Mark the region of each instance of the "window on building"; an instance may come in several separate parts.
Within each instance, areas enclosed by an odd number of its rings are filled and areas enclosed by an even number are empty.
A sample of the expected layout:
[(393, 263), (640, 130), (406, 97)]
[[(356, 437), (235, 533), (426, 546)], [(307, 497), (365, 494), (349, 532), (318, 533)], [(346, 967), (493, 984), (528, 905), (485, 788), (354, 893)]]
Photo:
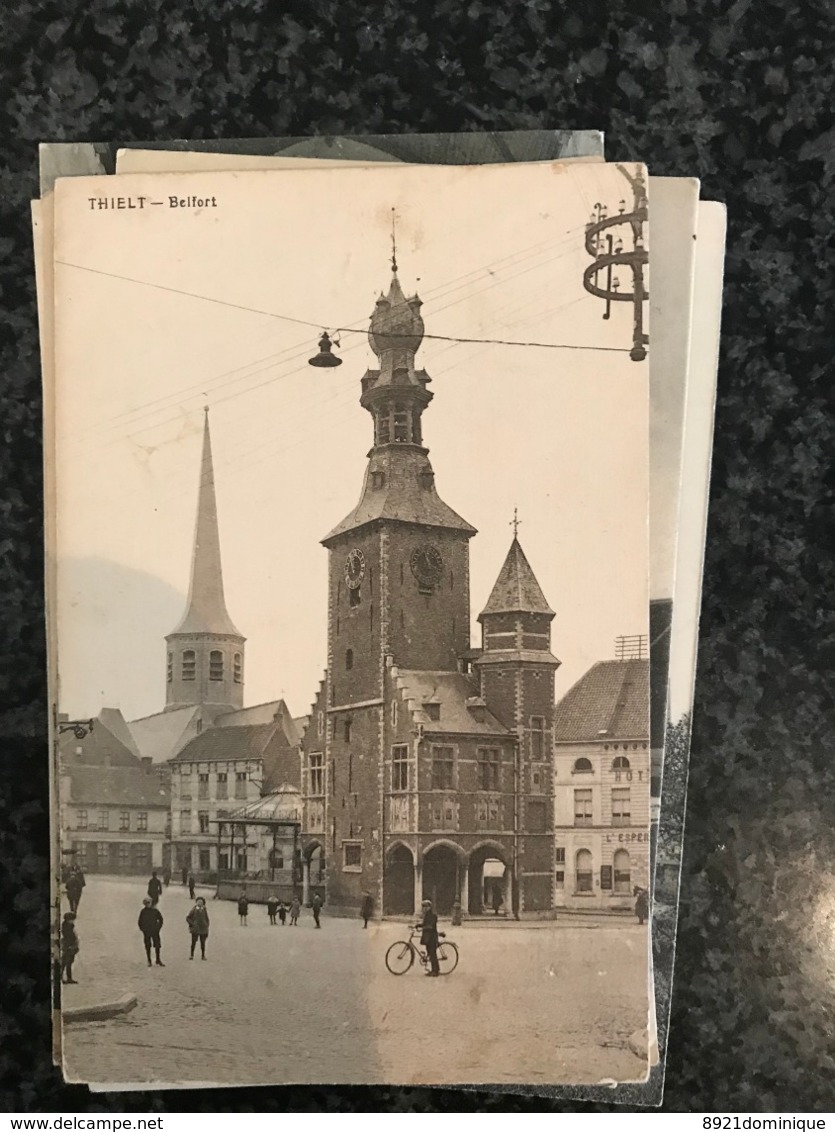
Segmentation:
[(324, 757), (322, 753), (312, 753), (309, 757), (309, 792), (311, 796), (321, 796), (325, 794), (324, 785)]
[(349, 648), (346, 650), (345, 659), (345, 664), (346, 670), (352, 670), (354, 662), (354, 657), (353, 650)]
[(242, 684), (242, 674), (243, 670), (242, 655), (239, 651), (233, 654), (233, 682), (236, 684)]
[(194, 681), (196, 677), (196, 654), (194, 650), (183, 650), (181, 658), (181, 675), (183, 681)]
[(130, 844), (119, 844), (119, 869), (126, 872), (129, 867), (130, 859)]
[(358, 586), (349, 590), (349, 603), (350, 607), (358, 607), (361, 603), (361, 586)]
[(180, 797), (184, 800), (190, 800), (192, 796), (192, 784), (191, 767), (181, 769), (180, 790)]
[(209, 654), (209, 679), (216, 682), (223, 681), (224, 677), (224, 662), (223, 653), (219, 650), (211, 650)]
[(203, 834), (207, 834), (211, 832), (210, 823), (210, 816), (208, 812), (204, 811), (200, 811), (198, 814), (198, 823), (199, 833)]
[(88, 842), (81, 842), (77, 844), (76, 861), (83, 871), (87, 871), (88, 863)]
[(593, 792), (591, 789), (575, 789), (574, 794), (574, 826), (591, 826), (593, 823), (592, 806)]
[(625, 850), (616, 850), (614, 857), (614, 893), (619, 894), (626, 895), (631, 893), (631, 865), (629, 853)]
[(381, 489), (384, 485), (385, 479), (384, 471), (377, 469), (372, 472), (372, 487), (377, 490)]
[(191, 809), (185, 809), (180, 811), (180, 830), (182, 834), (191, 834)]
[(200, 870), (205, 872), (210, 870), (211, 866), (211, 855), (209, 849), (199, 849), (199, 866)]
[(557, 847), (555, 850), (555, 861), (558, 866), (565, 865), (566, 861), (566, 851), (564, 847)]
[(358, 872), (362, 871), (362, 843), (358, 841), (343, 841), (342, 845), (343, 857), (343, 872)]
[(612, 769), (616, 771), (629, 770), (630, 768), (630, 763), (628, 758), (624, 756), (616, 756), (612, 763)]
[(167, 657), (167, 682), (172, 684), (173, 680), (173, 652), (168, 652)]
[(500, 820), (500, 806), (499, 799), (494, 797), (488, 798), (477, 798), (475, 804), (476, 820), (477, 826), (481, 829), (497, 830), (501, 828)]
[(532, 716), (530, 720), (530, 756), (532, 760), (541, 761), (546, 757), (545, 752), (545, 719), (542, 717)]
[(390, 422), (388, 409), (379, 413), (377, 417), (377, 424), (378, 444), (382, 445), (390, 443)]
[(541, 793), (543, 789), (543, 779), (542, 770), (535, 766), (531, 771), (531, 789), (532, 793)]
[(137, 830), (141, 832), (147, 831), (148, 827), (148, 811), (139, 811), (137, 814)]
[(98, 813), (98, 824), (97, 826), (98, 830), (109, 830), (110, 826), (110, 819), (109, 811), (105, 810), (100, 810)]
[(496, 748), (479, 748), (477, 754), (478, 780), (478, 789), (485, 791), (497, 791), (500, 787), (500, 751)]
[(452, 747), (432, 747), (432, 790), (448, 790), (453, 788), (454, 770), (454, 751)]
[(347, 744), (351, 742), (351, 737), (352, 725), (350, 720), (345, 720), (343, 724), (343, 732), (344, 742)]
[(631, 824), (631, 792), (629, 787), (616, 787), (612, 789), (612, 826), (627, 826)]
[(408, 745), (397, 745), (392, 747), (392, 791), (407, 791), (409, 787)]
[(235, 795), (236, 799), (246, 799), (247, 793), (248, 776), (246, 772), (236, 772), (235, 779)]
[(573, 773), (593, 773), (593, 767), (591, 762), (588, 758), (583, 757), (576, 759), (573, 765)]
[(77, 818), (76, 825), (78, 830), (87, 830), (88, 826), (88, 813), (87, 809), (79, 809), (77, 812)]
[(317, 712), (317, 736), (322, 739), (324, 732), (324, 714), (321, 710)]
[(391, 703), (390, 711), (391, 727), (396, 728), (398, 720), (398, 707), (397, 700), (393, 699)]
[(110, 848), (109, 843), (103, 842), (98, 842), (97, 847), (97, 852), (98, 868), (103, 871), (107, 869), (109, 864)]
[(126, 831), (130, 830), (130, 811), (125, 810), (121, 810), (119, 816), (119, 827), (120, 831)]
[(217, 798), (220, 800), (224, 800), (228, 798), (228, 774), (225, 772), (221, 772), (217, 774), (217, 782), (216, 786), (217, 792)]
[(432, 830), (457, 830), (458, 825), (456, 804), (452, 798), (444, 798), (437, 801), (433, 801), (431, 807)]
[(438, 702), (433, 701), (424, 703), (423, 707), (430, 721), (439, 721), (441, 716), (441, 704)]
[(565, 873), (564, 869), (557, 869), (555, 873), (555, 886), (559, 889), (563, 889), (565, 885)]
[(209, 777), (208, 773), (200, 773), (198, 776), (198, 799), (208, 799), (209, 795)]
[(592, 854), (590, 850), (582, 849), (577, 852), (575, 862), (575, 891), (579, 893), (593, 892)]

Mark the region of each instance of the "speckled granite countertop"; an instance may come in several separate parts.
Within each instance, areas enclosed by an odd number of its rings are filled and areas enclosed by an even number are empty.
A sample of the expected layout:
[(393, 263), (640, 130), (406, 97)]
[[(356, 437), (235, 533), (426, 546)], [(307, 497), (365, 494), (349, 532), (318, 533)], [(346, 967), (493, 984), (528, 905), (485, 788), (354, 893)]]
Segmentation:
[[(40, 389), (28, 200), (37, 195), (38, 141), (564, 127), (604, 129), (609, 158), (644, 159), (656, 175), (699, 175), (705, 196), (729, 206), (728, 261), (713, 484), (676, 979), (665, 1105), (670, 1110), (828, 1111), (835, 1105), (835, 753), (832, 739), (833, 559), (824, 542), (834, 520), (831, 488), (826, 485), (833, 447), (828, 371), (832, 356), (833, 105), (831, 6), (823, 0), (644, 4), (560, 6), (525, 0), (511, 6), (478, 1), (366, 6), (352, 0), (186, 3), (68, 0), (64, 4), (15, 0), (0, 15), (3, 63), (0, 264), (0, 423), (0, 569), (2, 786), (0, 792), (2, 930), (0, 934), (3, 1102), (6, 1109), (81, 1110), (93, 1103), (84, 1089), (63, 1087), (49, 1059), (47, 794), (41, 540)], [(521, 1111), (572, 1106), (424, 1090), (275, 1090), (131, 1097), (128, 1107), (295, 1110), (515, 1108)], [(99, 1097), (96, 1108), (122, 1109), (121, 1097)]]

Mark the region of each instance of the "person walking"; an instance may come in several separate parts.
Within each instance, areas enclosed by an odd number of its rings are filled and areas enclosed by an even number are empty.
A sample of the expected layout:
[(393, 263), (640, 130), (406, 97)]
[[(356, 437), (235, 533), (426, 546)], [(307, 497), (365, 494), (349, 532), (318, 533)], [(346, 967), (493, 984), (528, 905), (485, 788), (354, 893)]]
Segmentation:
[(68, 899), (70, 906), (70, 911), (77, 913), (85, 882), (82, 871), (76, 866), (73, 866), (66, 880), (65, 885)]
[(160, 934), (163, 924), (163, 917), (159, 909), (153, 906), (151, 898), (147, 895), (143, 900), (143, 907), (139, 914), (138, 921), (138, 929), (142, 932), (144, 945), (148, 966), (152, 966), (151, 953), (152, 946), (155, 953), (156, 966), (165, 966), (160, 958), (161, 942)]
[(287, 914), (287, 907), (283, 901), (279, 904), (278, 911), (278, 916), (281, 923), (281, 926), (285, 926)]
[(188, 879), (188, 873), (189, 871), (187, 867), (183, 866), (181, 873), (182, 886), (186, 886)]
[(189, 870), (187, 877), (187, 882), (189, 890), (189, 894), (191, 899), (195, 899), (195, 887), (196, 883), (195, 878), (193, 873)]
[(198, 897), (195, 906), (186, 917), (191, 937), (190, 959), (194, 960), (194, 953), (199, 939), (202, 960), (206, 960), (206, 942), (209, 932), (209, 917), (204, 897)]
[(172, 875), (170, 867), (166, 865), (163, 870), (163, 882), (165, 888), (169, 887)]
[(245, 892), (242, 891), (238, 901), (238, 911), (241, 926), (247, 926), (248, 906), (248, 899)]
[(431, 900), (425, 899), (422, 903), (422, 922), (415, 926), (421, 931), (420, 944), (426, 948), (430, 964), (430, 971), (427, 972), (427, 976), (436, 977), (440, 975), (437, 951), (439, 941), (437, 923), (437, 915), (433, 910)]
[(75, 912), (66, 912), (61, 927), (61, 964), (62, 982), (69, 984), (78, 983), (73, 977), (73, 964), (80, 949), (80, 943), (75, 926)]
[(636, 898), (635, 903), (635, 912), (639, 925), (643, 925), (648, 918), (649, 908), (649, 895), (647, 890), (636, 886), (633, 891)]
[(311, 906), (316, 928), (321, 928), (320, 917), (322, 905), (321, 898), (317, 892), (313, 897)]
[(270, 925), (275, 926), (277, 922), (276, 918), (279, 902), (275, 895), (271, 895), (268, 899), (267, 904), (267, 909)]
[(163, 888), (162, 884), (157, 874), (157, 870), (154, 869), (148, 884), (147, 892), (154, 907), (158, 904)]
[(498, 884), (494, 883), (492, 894), (492, 906), (494, 911), (494, 915), (498, 916), (503, 903), (503, 899), (501, 891)]
[(361, 916), (363, 920), (363, 928), (367, 929), (368, 923), (373, 913), (373, 899), (369, 892), (365, 892), (363, 898), (361, 906)]
[(298, 897), (294, 897), (289, 907), (290, 922), (290, 926), (297, 926), (300, 913), (300, 903)]

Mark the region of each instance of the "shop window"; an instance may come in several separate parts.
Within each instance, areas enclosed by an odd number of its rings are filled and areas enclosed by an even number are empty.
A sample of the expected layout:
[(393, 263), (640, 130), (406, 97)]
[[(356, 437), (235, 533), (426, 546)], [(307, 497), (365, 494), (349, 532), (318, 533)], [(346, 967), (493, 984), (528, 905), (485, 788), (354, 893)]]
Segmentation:
[(121, 871), (127, 871), (130, 863), (130, 846), (127, 844), (119, 844), (119, 867)]
[(97, 845), (97, 856), (99, 869), (106, 870), (109, 864), (109, 843), (99, 842)]
[(593, 793), (591, 789), (576, 789), (574, 792), (574, 826), (591, 826), (593, 823), (593, 815), (592, 811), (593, 799)]
[(592, 857), (591, 852), (585, 849), (582, 849), (577, 852), (575, 860), (575, 891), (578, 893), (591, 893), (593, 889)]
[(614, 894), (627, 895), (631, 894), (631, 865), (629, 853), (625, 850), (617, 850), (614, 856)]

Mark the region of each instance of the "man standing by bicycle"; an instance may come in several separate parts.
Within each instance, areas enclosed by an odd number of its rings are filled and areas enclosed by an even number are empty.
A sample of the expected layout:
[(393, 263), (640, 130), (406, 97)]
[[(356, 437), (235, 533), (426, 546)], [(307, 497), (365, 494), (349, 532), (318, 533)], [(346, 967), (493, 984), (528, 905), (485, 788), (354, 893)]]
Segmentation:
[(440, 973), (437, 952), (439, 940), (437, 921), (437, 915), (433, 910), (431, 900), (425, 899), (422, 903), (422, 922), (415, 926), (421, 930), (420, 944), (426, 948), (430, 966), (427, 976), (438, 977)]

